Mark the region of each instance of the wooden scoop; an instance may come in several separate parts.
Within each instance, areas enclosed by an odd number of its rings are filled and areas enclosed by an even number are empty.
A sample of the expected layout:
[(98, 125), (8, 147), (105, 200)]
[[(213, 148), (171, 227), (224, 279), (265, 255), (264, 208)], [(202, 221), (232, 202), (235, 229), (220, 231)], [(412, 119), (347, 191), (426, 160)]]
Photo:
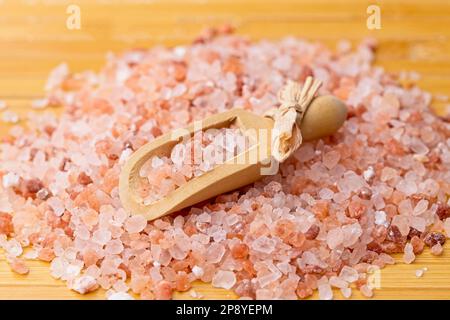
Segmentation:
[[(148, 205), (144, 204), (137, 191), (140, 178), (139, 172), (141, 167), (154, 156), (165, 156), (170, 158), (172, 148), (182, 140), (184, 136), (178, 136), (173, 132), (163, 135), (138, 149), (126, 162), (120, 174), (119, 193), (122, 204), (126, 210), (134, 214), (142, 214), (149, 220), (156, 219), (213, 197), (236, 189), (254, 182), (268, 174), (276, 174), (278, 167), (270, 169), (274, 163), (271, 154), (271, 135), (274, 124), (273, 120), (267, 117), (256, 115), (242, 109), (233, 109), (226, 112), (209, 117), (201, 121), (201, 130), (225, 128), (233, 124), (241, 129), (242, 133), (250, 138), (252, 143), (249, 149), (226, 162), (201, 175), (190, 180), (185, 184), (179, 187), (163, 198)], [(319, 96), (312, 101), (298, 125), (301, 130), (303, 141), (308, 141), (327, 136), (336, 132), (345, 121), (347, 114), (347, 109), (344, 103), (332, 96)], [(199, 123), (197, 122), (184, 129), (185, 134), (193, 136), (196, 128)], [(267, 135), (251, 135), (247, 132), (267, 132)], [(254, 154), (258, 155), (256, 160)]]

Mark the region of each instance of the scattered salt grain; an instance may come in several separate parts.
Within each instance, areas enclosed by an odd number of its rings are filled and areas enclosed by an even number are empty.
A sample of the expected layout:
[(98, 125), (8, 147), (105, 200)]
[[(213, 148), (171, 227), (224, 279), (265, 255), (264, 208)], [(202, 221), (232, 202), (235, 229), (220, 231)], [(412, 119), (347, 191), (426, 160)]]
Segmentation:
[(367, 285), (363, 285), (362, 287), (361, 285), (360, 291), (362, 294), (364, 296), (368, 298), (374, 297), (373, 296), (373, 291), (371, 287)]
[(10, 172), (3, 176), (2, 180), (2, 184), (4, 188), (6, 188), (18, 186), (20, 179), (20, 177), (16, 174), (12, 172)]
[(125, 292), (115, 292), (108, 296), (108, 300), (135, 300), (131, 295)]
[(343, 296), (343, 297), (347, 299), (351, 297), (352, 293), (352, 289), (348, 287), (344, 288), (342, 288), (340, 289), (341, 293)]
[(413, 249), (413, 245), (412, 247), (411, 243), (407, 243), (404, 248), (404, 252), (403, 261), (408, 264), (412, 263), (415, 259), (415, 255)]
[(75, 291), (81, 294), (85, 294), (89, 292), (91, 292), (97, 289), (98, 287), (97, 281), (94, 277), (87, 275), (83, 275), (73, 280), (70, 288)]
[(236, 278), (234, 273), (230, 271), (226, 271), (220, 270), (218, 271), (217, 271), (212, 279), (212, 285), (215, 287), (219, 288), (230, 289), (234, 286), (236, 282)]
[(2, 118), (3, 122), (7, 123), (14, 124), (18, 123), (20, 119), (19, 115), (17, 113), (10, 111), (4, 111), (2, 115)]
[(327, 283), (323, 283), (318, 286), (319, 298), (321, 300), (332, 300), (333, 298), (333, 292), (330, 285)]

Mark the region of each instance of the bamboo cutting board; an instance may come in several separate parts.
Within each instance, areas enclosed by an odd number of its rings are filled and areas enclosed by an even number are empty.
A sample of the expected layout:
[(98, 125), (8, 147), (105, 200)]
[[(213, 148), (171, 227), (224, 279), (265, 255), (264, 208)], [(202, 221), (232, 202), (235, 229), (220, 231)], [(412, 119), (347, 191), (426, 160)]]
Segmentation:
[[(49, 70), (64, 60), (69, 63), (71, 70), (98, 69), (103, 63), (106, 51), (118, 51), (134, 47), (148, 47), (155, 44), (171, 45), (190, 42), (204, 27), (228, 22), (237, 27), (237, 33), (247, 35), (254, 39), (268, 38), (276, 39), (286, 35), (294, 35), (323, 42), (333, 47), (339, 39), (345, 38), (355, 43), (367, 35), (379, 39), (376, 64), (394, 72), (413, 70), (423, 75), (417, 84), (436, 95), (450, 95), (450, 3), (445, 0), (405, 0), (377, 1), (381, 9), (381, 30), (370, 30), (366, 28), (367, 6), (374, 1), (354, 0), (314, 0), (279, 0), (275, 1), (259, 0), (155, 0), (144, 4), (134, 1), (111, 1), (107, 2), (83, 0), (73, 1), (30, 1), (2, 0), (0, 4), (0, 99), (6, 102), (10, 109), (24, 116), (30, 109), (30, 100), (43, 96), (43, 87)], [(450, 246), (446, 245), (443, 256), (436, 258), (425, 252), (411, 265), (400, 264), (388, 267), (381, 272), (381, 289), (375, 291), (375, 299), (450, 299)], [(48, 263), (29, 262), (31, 273), (25, 277), (11, 273), (0, 252), (0, 299), (89, 299), (104, 298), (104, 293), (100, 291), (82, 296), (67, 289), (64, 283), (50, 277)], [(234, 294), (228, 291), (214, 288), (207, 284), (195, 283), (195, 291), (206, 299), (235, 298)], [(66, 9), (71, 2), (79, 5), (81, 12), (81, 30), (69, 30), (66, 26)], [(437, 112), (444, 113), (450, 102), (434, 100), (433, 107)], [(416, 278), (415, 271), (423, 266), (429, 269), (422, 278)], [(9, 127), (0, 121), (0, 135), (5, 134)], [(175, 298), (190, 298), (189, 293), (175, 294)], [(354, 293), (354, 298), (362, 298), (358, 293)]]

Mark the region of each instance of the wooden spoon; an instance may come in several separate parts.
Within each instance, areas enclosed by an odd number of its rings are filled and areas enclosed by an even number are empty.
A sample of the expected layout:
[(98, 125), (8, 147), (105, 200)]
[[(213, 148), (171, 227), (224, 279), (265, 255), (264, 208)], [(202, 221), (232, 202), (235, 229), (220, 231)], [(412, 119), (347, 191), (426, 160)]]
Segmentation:
[[(274, 123), (271, 118), (256, 115), (242, 109), (233, 109), (226, 112), (209, 117), (199, 122), (192, 124), (183, 130), (184, 135), (178, 134), (174, 131), (161, 136), (138, 149), (127, 161), (121, 171), (119, 183), (119, 193), (122, 204), (125, 209), (133, 214), (142, 214), (149, 220), (156, 219), (213, 197), (252, 183), (269, 174), (275, 174), (278, 167), (272, 168), (274, 162), (271, 156), (271, 133)], [(203, 131), (213, 128), (219, 129), (228, 127), (233, 124), (240, 128), (244, 135), (248, 136), (252, 143), (249, 149), (224, 163), (201, 175), (190, 180), (185, 184), (179, 187), (164, 198), (145, 206), (142, 199), (138, 194), (137, 189), (141, 178), (139, 174), (140, 168), (150, 159), (154, 156), (165, 156), (170, 158), (172, 148), (182, 140), (185, 134), (193, 136), (199, 126)], [(347, 114), (347, 109), (344, 103), (332, 96), (319, 96), (312, 101), (298, 125), (301, 130), (303, 141), (308, 141), (327, 136), (336, 132), (345, 121)], [(261, 132), (268, 134), (255, 135), (248, 133)], [(254, 154), (258, 155), (256, 160)]]

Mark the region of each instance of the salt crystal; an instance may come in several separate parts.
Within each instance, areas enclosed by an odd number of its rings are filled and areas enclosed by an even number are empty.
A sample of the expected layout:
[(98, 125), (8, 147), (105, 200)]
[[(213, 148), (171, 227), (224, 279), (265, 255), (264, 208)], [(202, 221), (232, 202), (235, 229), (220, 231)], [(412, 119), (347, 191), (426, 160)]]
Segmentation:
[(108, 296), (108, 300), (135, 300), (131, 295), (125, 292), (115, 292)]
[(382, 225), (386, 227), (388, 223), (386, 217), (386, 212), (384, 211), (375, 211), (374, 215), (375, 217), (375, 224), (378, 225)]
[(359, 275), (357, 271), (355, 269), (348, 266), (344, 266), (341, 270), (339, 276), (339, 278), (349, 283), (352, 283), (359, 279)]
[(405, 246), (404, 250), (404, 254), (403, 258), (404, 262), (408, 264), (412, 263), (415, 259), (415, 255), (413, 250), (413, 246), (409, 243), (408, 242)]
[(339, 152), (335, 151), (331, 151), (326, 153), (325, 153), (322, 160), (324, 165), (330, 170), (334, 168), (338, 163), (340, 159), (341, 156)]
[(371, 287), (367, 285), (363, 285), (362, 287), (361, 285), (360, 291), (362, 294), (364, 296), (368, 298), (374, 297), (373, 296), (373, 292)]
[(93, 233), (92, 240), (97, 243), (101, 245), (105, 245), (107, 243), (111, 240), (111, 233), (109, 230), (99, 229), (101, 230), (97, 230)]
[(276, 244), (275, 240), (269, 238), (265, 236), (262, 236), (254, 241), (252, 244), (252, 248), (256, 251), (267, 254), (269, 254), (273, 252), (275, 248)]
[(208, 248), (206, 252), (206, 258), (209, 263), (216, 263), (220, 262), (225, 253), (225, 248), (222, 244), (218, 243), (212, 243)]
[(200, 278), (204, 273), (204, 272), (203, 268), (200, 267), (196, 265), (192, 268), (192, 273), (198, 278)]
[(10, 239), (6, 244), (4, 248), (8, 254), (9, 255), (13, 257), (17, 257), (21, 255), (22, 255), (23, 251), (21, 244), (15, 239)]
[(0, 111), (5, 110), (7, 107), (6, 102), (2, 100), (0, 100)]
[(236, 278), (234, 273), (230, 271), (228, 271), (218, 270), (214, 275), (212, 279), (212, 285), (217, 288), (223, 288), (228, 290), (232, 288), (235, 284), (236, 282)]
[(19, 122), (20, 118), (18, 114), (14, 112), (10, 111), (4, 111), (2, 115), (2, 120), (6, 123), (8, 123), (15, 124)]
[(433, 246), (431, 248), (431, 253), (436, 256), (438, 256), (442, 255), (443, 251), (443, 247), (442, 246), (439, 242), (437, 243)]
[(347, 287), (348, 288), (341, 288), (340, 290), (343, 296), (343, 297), (347, 299), (351, 297), (352, 293), (352, 289)]
[(344, 239), (344, 235), (341, 228), (337, 228), (330, 230), (327, 235), (327, 243), (331, 250), (336, 248), (343, 243)]
[(342, 289), (348, 287), (348, 283), (347, 282), (343, 280), (338, 277), (334, 276), (331, 276), (329, 280), (329, 284), (334, 287)]
[(55, 215), (60, 216), (65, 212), (65, 206), (63, 202), (59, 198), (55, 197), (50, 197), (47, 202), (48, 204), (52, 209), (55, 214)]
[(318, 194), (321, 199), (324, 200), (331, 200), (333, 198), (334, 192), (328, 188), (324, 188), (320, 190)]
[(325, 284), (321, 284), (318, 286), (319, 298), (321, 300), (332, 300), (333, 298), (333, 292), (330, 285), (327, 283), (323, 283)]
[(12, 172), (10, 172), (3, 176), (2, 180), (2, 184), (4, 188), (6, 188), (18, 186), (20, 178), (19, 175), (16, 174)]
[(93, 277), (88, 275), (84, 275), (77, 278), (72, 281), (71, 289), (81, 294), (85, 294), (89, 292), (91, 292), (97, 289), (98, 287), (97, 280)]
[(368, 182), (370, 182), (375, 175), (374, 167), (370, 166), (363, 172), (363, 175), (364, 179)]
[(138, 233), (144, 230), (147, 225), (147, 219), (142, 215), (137, 214), (128, 218), (125, 222), (125, 229), (130, 233)]
[(422, 277), (424, 273), (424, 270), (422, 269), (417, 269), (415, 272), (415, 276), (418, 278)]
[(429, 204), (428, 200), (422, 199), (416, 205), (413, 211), (413, 214), (417, 216), (418, 215), (420, 215), (425, 212), (428, 208), (428, 204)]

